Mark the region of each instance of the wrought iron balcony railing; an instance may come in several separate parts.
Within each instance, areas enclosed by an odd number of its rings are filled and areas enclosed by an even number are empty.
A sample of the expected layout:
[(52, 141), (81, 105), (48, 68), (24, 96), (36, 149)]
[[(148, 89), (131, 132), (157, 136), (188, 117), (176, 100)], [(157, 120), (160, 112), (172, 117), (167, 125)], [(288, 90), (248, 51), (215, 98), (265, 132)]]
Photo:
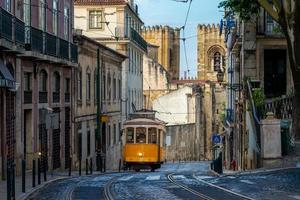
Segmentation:
[(24, 91), (24, 104), (31, 104), (32, 102), (32, 91)]
[(60, 58), (61, 58), (69, 60), (69, 42), (65, 40), (61, 39), (59, 39), (59, 54)]
[(44, 42), (43, 31), (33, 27), (26, 27), (26, 36), (27, 34), (26, 42), (26, 46), (25, 44), (26, 50), (30, 50), (35, 51), (41, 53), (43, 53), (44, 47)]
[(147, 43), (139, 33), (132, 28), (131, 29), (131, 39), (145, 51), (147, 51)]
[(17, 18), (15, 18), (15, 33), (14, 31), (15, 37), (15, 42), (23, 46), (25, 45), (25, 23), (19, 19)]
[(2, 8), (0, 10), (1, 14), (0, 12), (1, 21), (0, 19), (1, 26), (0, 24), (1, 32), (1, 37), (2, 37), (8, 40), (12, 41), (13, 39), (13, 16), (8, 12)]
[(58, 92), (54, 92), (52, 93), (53, 97), (53, 103), (59, 103), (60, 101), (60, 93)]
[(57, 37), (48, 33), (45, 33), (45, 54), (48, 55), (53, 56), (57, 56)]
[(47, 103), (48, 101), (48, 93), (46, 92), (40, 91), (39, 94), (39, 103)]
[(78, 49), (77, 45), (71, 43), (71, 61), (75, 63), (79, 62), (78, 61)]

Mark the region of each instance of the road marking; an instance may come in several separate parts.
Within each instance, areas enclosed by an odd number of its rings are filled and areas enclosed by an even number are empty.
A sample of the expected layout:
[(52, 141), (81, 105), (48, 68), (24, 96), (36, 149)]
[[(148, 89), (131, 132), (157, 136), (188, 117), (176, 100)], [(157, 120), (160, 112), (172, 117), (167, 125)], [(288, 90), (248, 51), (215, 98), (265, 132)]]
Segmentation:
[(204, 176), (201, 175), (196, 176), (201, 179), (207, 179), (214, 178), (212, 176), (208, 176), (202, 175)]
[(295, 199), (300, 200), (300, 196), (296, 195), (290, 195), (290, 197)]
[(228, 176), (226, 178), (233, 179), (237, 178), (233, 176)]
[(187, 178), (183, 175), (176, 175), (172, 176), (174, 179), (183, 179)]
[(151, 175), (153, 176), (149, 176), (145, 179), (148, 180), (159, 180), (160, 179), (160, 175)]
[(127, 181), (133, 178), (133, 176), (126, 176), (119, 179), (121, 181)]
[(197, 180), (208, 185), (212, 187), (214, 187), (227, 192), (235, 195), (246, 199), (249, 200), (255, 200), (251, 198), (246, 196), (232, 191), (227, 189), (214, 184), (210, 183), (195, 176), (195, 174), (192, 176)]
[(255, 183), (251, 181), (247, 180), (241, 180), (239, 181), (247, 184), (249, 184), (254, 185)]

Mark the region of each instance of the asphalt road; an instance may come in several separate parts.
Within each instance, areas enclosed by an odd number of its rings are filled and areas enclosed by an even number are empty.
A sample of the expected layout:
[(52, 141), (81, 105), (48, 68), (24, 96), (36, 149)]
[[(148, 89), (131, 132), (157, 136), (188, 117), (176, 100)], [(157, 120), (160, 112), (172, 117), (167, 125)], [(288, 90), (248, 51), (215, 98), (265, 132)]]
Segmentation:
[[(48, 185), (29, 197), (29, 199), (46, 200), (57, 199), (68, 200), (73, 199), (80, 200), (84, 199), (93, 200), (105, 199), (144, 200), (156, 200), (160, 199), (164, 200), (169, 199), (173, 200), (182, 199), (218, 199), (222, 200), (257, 199), (282, 199), (283, 195), (288, 194), (286, 199), (297, 199), (297, 193), (300, 194), (299, 186), (290, 187), (286, 185), (293, 181), (299, 181), (299, 171), (281, 171), (274, 173), (266, 173), (251, 175), (246, 175), (219, 177), (215, 177), (208, 174), (208, 163), (177, 163), (164, 165), (161, 169), (154, 172), (145, 171), (139, 172), (128, 172), (105, 174), (61, 180)], [(273, 180), (279, 177), (281, 181), (285, 180), (280, 187), (270, 187), (278, 191), (274, 198), (274, 193), (261, 186), (265, 182)], [(256, 177), (267, 177), (269, 178), (258, 178)]]

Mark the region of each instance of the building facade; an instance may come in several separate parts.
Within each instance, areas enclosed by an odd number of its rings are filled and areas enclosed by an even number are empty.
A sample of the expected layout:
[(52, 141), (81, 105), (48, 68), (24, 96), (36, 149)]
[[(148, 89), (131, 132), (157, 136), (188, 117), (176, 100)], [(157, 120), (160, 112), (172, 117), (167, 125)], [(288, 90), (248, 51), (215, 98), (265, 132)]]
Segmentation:
[(169, 74), (165, 68), (161, 65), (158, 62), (158, 48), (159, 47), (148, 44), (148, 54), (145, 54), (143, 60), (143, 82), (144, 108), (149, 109), (153, 109), (153, 101), (157, 98), (169, 92), (171, 88), (170, 85), (170, 78)]
[[(76, 35), (74, 38), (79, 47), (79, 56), (78, 60), (79, 66), (76, 75), (76, 91), (75, 124), (74, 138), (75, 138), (74, 150), (76, 160), (75, 165), (78, 169), (80, 161), (83, 170), (85, 167), (86, 160), (88, 160), (88, 165), (98, 169), (101, 165), (97, 159), (97, 153), (105, 154), (102, 163), (107, 169), (114, 170), (118, 169), (122, 153), (122, 147), (120, 135), (121, 129), (121, 101), (122, 79), (122, 63), (126, 57), (107, 47), (83, 35)], [(99, 50), (99, 68), (100, 78), (97, 80), (98, 70), (97, 65), (97, 50)], [(97, 120), (102, 121), (99, 125), (101, 130), (98, 133)], [(98, 105), (100, 112), (98, 116), (97, 112)], [(97, 81), (98, 85), (99, 93), (97, 93)]]
[(160, 65), (162, 65), (169, 74), (171, 80), (175, 79), (179, 79), (180, 69), (180, 29), (176, 28), (172, 28), (168, 26), (156, 26), (152, 27), (145, 27), (142, 31), (143, 38), (150, 44), (153, 45), (158, 46), (158, 55), (157, 60)]
[[(259, 15), (249, 22), (245, 22), (239, 19), (235, 16), (229, 16), (226, 20), (233, 26), (228, 26), (225, 30), (228, 60), (228, 98), (226, 122), (228, 128), (227, 133), (225, 157), (228, 169), (233, 167), (229, 164), (235, 161), (237, 170), (243, 170), (261, 167), (261, 148), (260, 140), (261, 136), (260, 125), (260, 121), (265, 118), (266, 112), (273, 112), (278, 119), (290, 119), (292, 111), (292, 104), (293, 84), (291, 71), (289, 65), (286, 40), (280, 30), (278, 24), (262, 9)], [(262, 102), (258, 104), (257, 96), (260, 96)]]
[(5, 49), (9, 51), (1, 50), (2, 76), (3, 88), (1, 88), (2, 103), (1, 114), (2, 122), (7, 121), (1, 125), (1, 172), (2, 178), (8, 178), (4, 174), (19, 174), (21, 171), (21, 160), (26, 161), (26, 169), (31, 169), (33, 161), (40, 158), (43, 166), (47, 170), (51, 170), (62, 169), (70, 167), (71, 117), (71, 103), (73, 95), (71, 91), (72, 83), (72, 70), (77, 67), (77, 48), (73, 43), (72, 33), (73, 11), (73, 1), (69, 0), (59, 1), (54, 0), (42, 1), (33, 0), (31, 1), (25, 1), (21, 7), (18, 1), (1, 1), (1, 22), (2, 26), (1, 33), (1, 49)]
[(122, 104), (122, 122), (126, 119), (129, 113), (131, 113), (135, 110), (140, 110), (143, 106), (143, 75), (142, 71), (143, 61), (143, 56), (147, 50), (147, 44), (140, 34), (143, 23), (138, 14), (138, 9), (133, 0), (126, 1), (128, 0), (96, 1), (77, 0), (75, 3), (75, 10), (76, 14), (75, 19), (75, 28), (82, 30), (83, 34), (111, 48), (128, 57), (123, 63), (122, 70), (122, 96), (121, 100)]

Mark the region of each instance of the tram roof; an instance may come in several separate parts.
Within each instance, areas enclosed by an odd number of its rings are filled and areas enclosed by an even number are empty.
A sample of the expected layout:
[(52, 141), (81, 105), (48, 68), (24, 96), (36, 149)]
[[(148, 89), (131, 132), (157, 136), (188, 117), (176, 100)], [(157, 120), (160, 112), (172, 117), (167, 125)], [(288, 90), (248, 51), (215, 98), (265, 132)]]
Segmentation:
[(136, 118), (134, 119), (128, 120), (124, 122), (124, 125), (158, 125), (165, 126), (165, 123), (164, 122), (157, 119), (153, 119), (141, 118)]

